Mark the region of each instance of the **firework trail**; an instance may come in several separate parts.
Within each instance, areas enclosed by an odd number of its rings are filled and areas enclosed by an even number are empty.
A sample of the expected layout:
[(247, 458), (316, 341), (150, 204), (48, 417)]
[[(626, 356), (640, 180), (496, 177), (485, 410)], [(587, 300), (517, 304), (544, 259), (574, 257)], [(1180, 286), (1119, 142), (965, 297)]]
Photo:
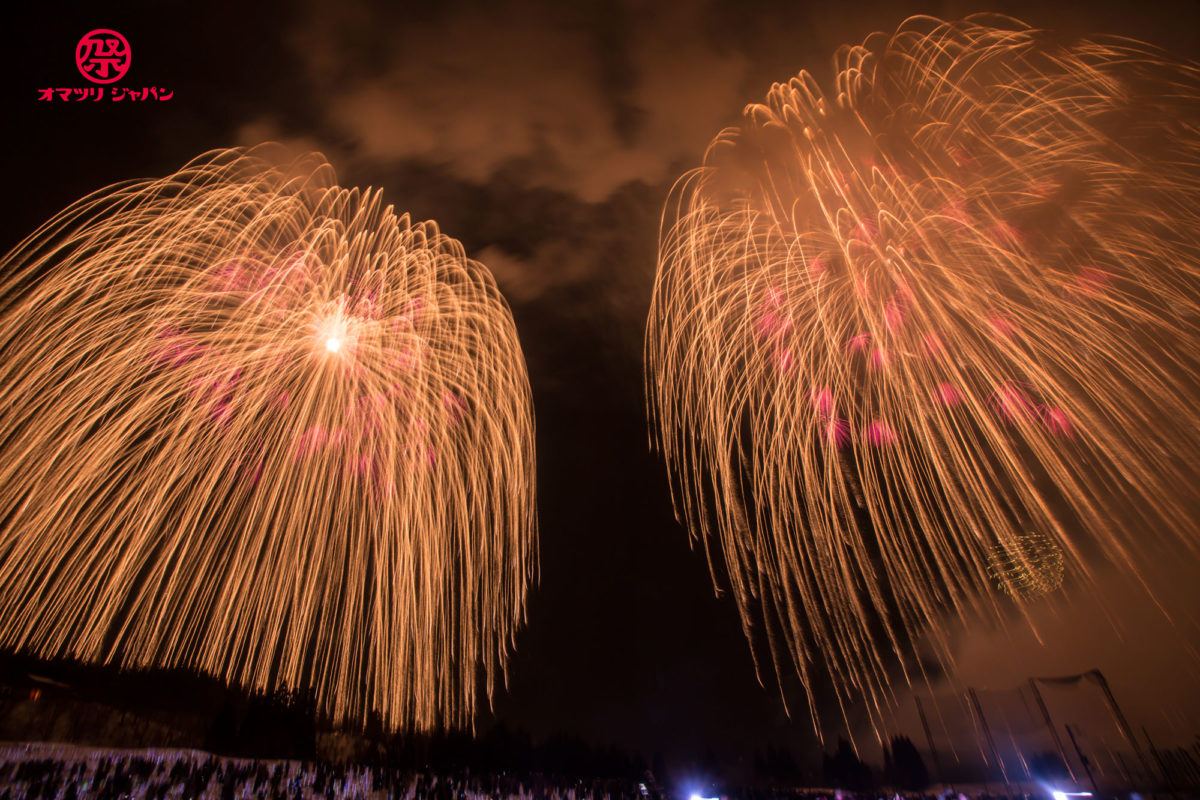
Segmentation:
[(1195, 554), (1197, 491), (1200, 257), (1200, 75), (1194, 67), (1170, 64), (1146, 46), (1123, 41), (1058, 43), (1011, 20), (950, 23), (915, 17), (897, 31), (838, 51), (834, 92), (826, 95), (807, 72), (779, 85), (711, 144), (702, 167), (681, 179), (667, 205), (646, 342), (648, 406), (658, 445), (672, 467), (676, 511), (708, 553), (715, 581), (731, 585), (748, 638), (762, 625), (777, 674), (797, 669), (813, 706), (814, 661), (829, 668), (841, 704), (862, 696), (877, 727), (893, 699), (889, 671), (927, 681), (917, 650), (950, 668), (955, 625), (1003, 621), (1013, 603), (990, 585), (989, 556), (997, 547), (1019, 554), (1023, 531), (1040, 530), (1081, 582), (1097, 561), (1124, 565), (1154, 546), (1182, 541)]
[(315, 155), (279, 168), (257, 150), (209, 152), (165, 179), (119, 185), (87, 197), (46, 224), (3, 260), (0, 293), (0, 349), (5, 367), (0, 399), (0, 641), (6, 648), (124, 665), (191, 668), (249, 688), (306, 687), (335, 721), (362, 722), (375, 713), (390, 728), (470, 724), (479, 670), (490, 696), (523, 615), (527, 584), (536, 574), (533, 430), (529, 382), (512, 318), (489, 273), (433, 224), (396, 216), (378, 192), (340, 189), (329, 165)]

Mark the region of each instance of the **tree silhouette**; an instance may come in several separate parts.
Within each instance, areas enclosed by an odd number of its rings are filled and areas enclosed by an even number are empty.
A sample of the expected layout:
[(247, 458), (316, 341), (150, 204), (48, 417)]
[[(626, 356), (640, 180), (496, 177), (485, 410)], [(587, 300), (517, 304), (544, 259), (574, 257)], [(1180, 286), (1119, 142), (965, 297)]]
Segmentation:
[(885, 771), (887, 781), (894, 787), (909, 790), (922, 790), (930, 784), (929, 774), (921, 755), (912, 741), (907, 736), (897, 736), (892, 739), (890, 748), (885, 748)]
[(833, 756), (825, 755), (823, 762), (823, 772), (826, 780), (840, 788), (856, 790), (863, 790), (869, 788), (871, 784), (871, 770), (855, 753), (849, 742), (839, 737), (837, 749)]

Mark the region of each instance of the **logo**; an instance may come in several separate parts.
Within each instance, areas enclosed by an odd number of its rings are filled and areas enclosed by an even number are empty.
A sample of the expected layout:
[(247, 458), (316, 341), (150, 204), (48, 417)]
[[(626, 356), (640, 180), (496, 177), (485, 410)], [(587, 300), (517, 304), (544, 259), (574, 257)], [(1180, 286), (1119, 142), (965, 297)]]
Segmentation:
[(95, 85), (84, 87), (61, 88), (49, 87), (38, 90), (38, 102), (79, 102), (83, 101), (100, 102), (140, 102), (151, 101), (162, 102), (171, 100), (174, 95), (174, 90), (159, 86), (143, 86), (139, 88), (115, 84), (125, 76), (129, 69), (131, 61), (131, 49), (129, 43), (123, 35), (112, 29), (95, 29), (84, 35), (76, 45), (75, 62), (81, 74)]
[(118, 32), (108, 29), (96, 29), (84, 35), (79, 41), (76, 47), (76, 63), (82, 75), (93, 83), (104, 84), (114, 83), (124, 76), (130, 67), (131, 53), (128, 41)]

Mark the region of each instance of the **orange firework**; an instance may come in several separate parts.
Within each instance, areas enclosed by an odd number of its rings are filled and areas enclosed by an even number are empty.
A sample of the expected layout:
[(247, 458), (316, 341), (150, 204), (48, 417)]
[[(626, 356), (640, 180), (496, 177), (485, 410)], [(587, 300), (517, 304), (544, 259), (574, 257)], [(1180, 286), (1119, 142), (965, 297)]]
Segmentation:
[(2, 261), (0, 344), (5, 369), (0, 398), (0, 644), (22, 651), (128, 665), (191, 668), (252, 688), (306, 686), (335, 721), (361, 721), (376, 713), (389, 728), (470, 724), (480, 666), (490, 696), (524, 612), (527, 585), (536, 572), (531, 391), (511, 314), (489, 273), (431, 222), (415, 223), (384, 205), (379, 192), (342, 189), (320, 156), (274, 167), (259, 152), (219, 151), (201, 157), (165, 179), (119, 185), (87, 197), (51, 220)]
[(667, 207), (646, 342), (648, 405), (660, 448), (675, 472), (675, 508), (707, 552), (715, 539), (747, 633), (762, 621), (776, 671), (794, 666), (812, 698), (812, 663), (820, 658), (832, 673), (840, 703), (861, 696), (877, 724), (893, 699), (891, 669), (911, 679), (921, 671), (920, 648), (949, 668), (953, 626), (979, 620), (1000, 622), (1013, 610), (988, 578), (989, 552), (1019, 552), (1023, 530), (1040, 529), (1077, 580), (1086, 581), (1095, 558), (1122, 565), (1164, 540), (1196, 547), (1200, 323), (1200, 72), (1129, 41), (1063, 43), (1006, 19), (997, 28), (978, 18), (951, 24), (915, 17), (892, 36), (878, 34), (836, 55), (836, 91), (826, 95), (808, 73), (772, 87), (765, 103), (748, 106), (741, 124), (713, 140), (702, 167), (681, 179)]

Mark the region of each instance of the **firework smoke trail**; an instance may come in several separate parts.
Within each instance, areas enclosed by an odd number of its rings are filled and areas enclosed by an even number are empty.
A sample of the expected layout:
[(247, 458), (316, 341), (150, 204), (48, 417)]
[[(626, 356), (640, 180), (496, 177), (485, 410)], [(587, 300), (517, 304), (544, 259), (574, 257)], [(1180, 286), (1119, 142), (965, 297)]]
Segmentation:
[(26, 240), (1, 265), (0, 348), (6, 370), (0, 392), (0, 641), (7, 648), (125, 665), (193, 668), (250, 688), (308, 687), (335, 720), (361, 722), (374, 713), (390, 728), (470, 724), (480, 665), (489, 698), (523, 616), (527, 583), (536, 576), (533, 427), (528, 376), (510, 312), (489, 273), (433, 224), (396, 216), (378, 192), (340, 189), (328, 164), (315, 155), (280, 169), (256, 150), (207, 153), (168, 178), (108, 188), (73, 205)]
[[(1013, 605), (989, 583), (988, 556), (996, 546), (1017, 553), (1024, 530), (1042, 531), (1080, 582), (1098, 561), (1124, 565), (1158, 544), (1183, 541), (1195, 553), (1197, 489), (1200, 260), (1200, 75), (1192, 66), (1172, 65), (1145, 46), (1123, 41), (1058, 43), (1013, 21), (944, 23), (915, 17), (898, 30), (837, 53), (835, 93), (826, 96), (807, 72), (779, 85), (711, 144), (702, 167), (681, 179), (667, 205), (646, 342), (648, 406), (657, 442), (672, 469), (676, 511), (708, 553), (715, 580), (732, 588), (748, 638), (762, 624), (777, 675), (795, 668), (813, 701), (813, 662), (822, 660), (833, 678), (840, 704), (862, 696), (877, 731), (893, 699), (891, 669), (908, 681), (926, 679), (918, 649), (950, 669), (955, 625), (1004, 621)], [(715, 543), (725, 558), (719, 571), (710, 551)]]

